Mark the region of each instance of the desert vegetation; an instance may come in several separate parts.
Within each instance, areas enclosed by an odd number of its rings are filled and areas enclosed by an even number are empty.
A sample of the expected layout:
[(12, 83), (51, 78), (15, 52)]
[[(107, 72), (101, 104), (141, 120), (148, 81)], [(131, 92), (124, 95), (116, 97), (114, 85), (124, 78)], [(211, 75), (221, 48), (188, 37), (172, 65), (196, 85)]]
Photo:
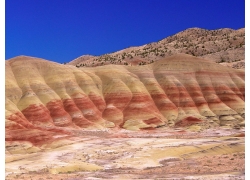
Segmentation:
[(99, 56), (82, 56), (68, 63), (76, 66), (77, 67), (88, 67), (101, 66), (109, 64), (126, 65), (134, 66), (141, 65), (145, 65), (161, 59), (175, 54), (182, 53), (204, 58), (219, 63), (229, 63), (228, 66), (235, 68), (240, 69), (244, 68), (245, 52), (245, 29), (234, 30), (230, 29), (226, 29), (209, 30), (197, 28), (191, 28), (176, 34), (163, 39), (157, 42), (147, 44), (142, 46), (136, 47), (130, 47), (117, 52), (107, 54)]

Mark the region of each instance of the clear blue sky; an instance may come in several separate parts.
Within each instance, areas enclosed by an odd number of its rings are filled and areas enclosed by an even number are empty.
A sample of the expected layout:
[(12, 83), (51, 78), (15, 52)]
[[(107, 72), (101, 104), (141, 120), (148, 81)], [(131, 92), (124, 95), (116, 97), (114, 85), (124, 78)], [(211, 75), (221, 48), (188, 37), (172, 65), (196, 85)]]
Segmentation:
[(7, 59), (20, 55), (25, 55), (38, 57), (62, 63), (70, 61), (82, 55), (86, 54), (99, 55), (112, 52), (132, 46), (137, 46), (152, 42), (158, 41), (166, 37), (191, 27), (198, 27), (208, 29), (228, 28), (237, 29), (245, 27), (245, 0), (6, 0), (5, 3), (5, 38), (5, 55)]

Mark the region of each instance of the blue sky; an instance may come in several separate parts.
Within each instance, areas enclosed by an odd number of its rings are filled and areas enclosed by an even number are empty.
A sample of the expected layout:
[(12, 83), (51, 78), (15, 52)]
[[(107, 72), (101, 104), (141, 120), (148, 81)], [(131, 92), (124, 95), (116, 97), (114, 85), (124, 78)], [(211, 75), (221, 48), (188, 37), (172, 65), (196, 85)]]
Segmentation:
[(208, 29), (228, 28), (237, 29), (245, 27), (245, 0), (239, 0), (170, 0), (68, 0), (5, 0), (5, 60), (20, 55), (25, 55), (43, 58), (61, 63), (70, 61), (82, 55), (86, 54), (99, 55), (112, 52), (132, 46), (137, 46), (157, 41), (191, 27), (198, 27)]

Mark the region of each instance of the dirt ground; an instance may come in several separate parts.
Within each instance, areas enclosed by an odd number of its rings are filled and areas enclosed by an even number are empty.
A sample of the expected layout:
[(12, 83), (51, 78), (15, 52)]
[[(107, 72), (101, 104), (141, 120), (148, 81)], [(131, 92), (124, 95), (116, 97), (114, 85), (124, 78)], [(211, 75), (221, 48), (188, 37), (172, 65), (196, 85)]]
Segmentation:
[(200, 132), (196, 132), (178, 128), (174, 129), (163, 129), (136, 131), (120, 130), (84, 131), (75, 131), (73, 136), (58, 137), (58, 140), (38, 147), (33, 146), (26, 142), (6, 142), (6, 149), (5, 176), (6, 180), (17, 179), (24, 179), (41, 180), (52, 179), (59, 180), (63, 179), (67, 180), (88, 179), (187, 179), (245, 179), (245, 144), (244, 129), (235, 129), (219, 128), (211, 129)]

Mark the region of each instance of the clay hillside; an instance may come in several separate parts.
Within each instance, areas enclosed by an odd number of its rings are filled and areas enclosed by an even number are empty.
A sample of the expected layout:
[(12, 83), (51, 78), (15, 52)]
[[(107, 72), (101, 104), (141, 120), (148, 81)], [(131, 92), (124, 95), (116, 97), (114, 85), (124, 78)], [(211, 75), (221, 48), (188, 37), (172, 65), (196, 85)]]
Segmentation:
[[(92, 129), (115, 128), (132, 130), (151, 129), (164, 126), (169, 127), (187, 127), (197, 123), (201, 129), (208, 129), (214, 127), (223, 126), (231, 128), (239, 128), (244, 125), (245, 71), (223, 66), (212, 61), (185, 54), (181, 54), (163, 58), (149, 65), (139, 66), (132, 66), (110, 65), (96, 67), (80, 68), (69, 65), (64, 65), (37, 58), (21, 56), (6, 60), (6, 140), (25, 140), (37, 143), (50, 139), (54, 133), (68, 133), (73, 129)], [(236, 39), (240, 40), (240, 35)]]
[(189, 54), (198, 57), (200, 57), (214, 61), (223, 65), (232, 67), (238, 69), (245, 67), (245, 28), (235, 30), (227, 28), (214, 30), (209, 30), (198, 28), (190, 28), (161, 40), (160, 41), (136, 47), (132, 47), (128, 48), (112, 53), (99, 56), (83, 55), (68, 63), (68, 64), (78, 66), (76, 67), (81, 67), (85, 66), (90, 67), (99, 66), (109, 64), (135, 65), (142, 65), (149, 64), (172, 55), (182, 53)]
[(71, 65), (65, 65), (33, 57), (19, 56), (5, 61), (5, 76), (5, 180), (22, 179), (31, 179), (35, 180), (48, 179), (58, 180), (65, 179), (183, 179), (245, 179), (245, 70), (224, 66), (213, 61), (183, 53), (165, 57), (152, 63), (141, 66), (109, 65), (94, 67), (84, 67), (78, 68)]

